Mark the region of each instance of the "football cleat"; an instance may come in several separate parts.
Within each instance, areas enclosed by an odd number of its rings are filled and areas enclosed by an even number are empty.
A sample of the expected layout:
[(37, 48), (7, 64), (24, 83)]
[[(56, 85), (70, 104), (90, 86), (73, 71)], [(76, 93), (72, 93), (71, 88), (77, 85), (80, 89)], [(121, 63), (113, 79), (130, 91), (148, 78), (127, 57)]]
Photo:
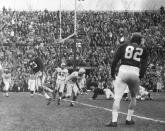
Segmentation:
[(51, 105), (50, 104), (52, 100), (52, 98), (49, 98), (47, 104), (47, 105)]
[(53, 100), (55, 101), (56, 96), (56, 92), (54, 91), (52, 92)]
[(147, 99), (149, 100), (155, 100), (151, 97), (149, 98)]
[(140, 100), (142, 101), (145, 100), (144, 96), (143, 98), (142, 96)]
[(66, 96), (62, 96), (61, 100), (62, 99), (66, 99), (67, 97)]
[(118, 127), (117, 122), (112, 122), (111, 120), (111, 122), (106, 124), (107, 127), (117, 127), (117, 125)]
[(75, 105), (72, 101), (70, 104), (71, 108), (72, 107)]
[(58, 105), (60, 105), (60, 101), (61, 99), (59, 97), (57, 104)]
[(9, 94), (7, 93), (4, 95), (7, 97), (9, 97)]
[(126, 120), (126, 125), (134, 125), (135, 123), (133, 119), (129, 120), (131, 121)]

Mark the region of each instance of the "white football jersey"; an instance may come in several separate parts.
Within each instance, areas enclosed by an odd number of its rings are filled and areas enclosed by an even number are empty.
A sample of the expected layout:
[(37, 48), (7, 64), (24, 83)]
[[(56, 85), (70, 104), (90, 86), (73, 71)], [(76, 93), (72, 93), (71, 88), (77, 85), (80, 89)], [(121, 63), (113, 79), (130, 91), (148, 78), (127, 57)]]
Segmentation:
[(79, 84), (84, 77), (84, 75), (81, 77), (79, 76), (77, 71), (76, 71), (72, 73), (66, 78), (65, 83), (69, 83), (72, 84), (78, 82)]
[(61, 67), (58, 71), (57, 76), (57, 80), (65, 80), (67, 75), (66, 69), (61, 69)]
[(140, 86), (139, 87), (139, 93), (141, 94), (146, 91), (144, 87)]
[(4, 72), (3, 77), (4, 84), (5, 83), (10, 83), (11, 81), (11, 74), (5, 74)]
[(72, 84), (77, 82), (78, 74), (78, 72), (76, 71), (72, 73), (66, 78), (65, 83), (67, 84), (68, 83)]
[(79, 78), (78, 81), (80, 88), (81, 88), (85, 87), (86, 83), (85, 73), (80, 80)]

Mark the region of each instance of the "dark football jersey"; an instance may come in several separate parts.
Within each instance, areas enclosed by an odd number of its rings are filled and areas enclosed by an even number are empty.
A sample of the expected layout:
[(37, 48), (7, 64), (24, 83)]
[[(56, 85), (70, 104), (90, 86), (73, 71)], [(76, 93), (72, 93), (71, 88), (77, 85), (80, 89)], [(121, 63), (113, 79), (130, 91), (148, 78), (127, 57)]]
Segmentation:
[(114, 75), (115, 71), (115, 69), (119, 61), (120, 61), (120, 65), (128, 65), (132, 66), (137, 67), (140, 69), (140, 75), (142, 75), (143, 76), (145, 72), (147, 63), (148, 54), (147, 50), (143, 47), (137, 44), (133, 43), (129, 43), (127, 44), (123, 44), (118, 48), (112, 63), (111, 72), (112, 75)]
[(33, 71), (33, 72), (37, 73), (37, 72), (45, 70), (44, 69), (44, 65), (42, 61), (38, 56), (37, 58), (35, 58), (29, 62), (29, 65)]

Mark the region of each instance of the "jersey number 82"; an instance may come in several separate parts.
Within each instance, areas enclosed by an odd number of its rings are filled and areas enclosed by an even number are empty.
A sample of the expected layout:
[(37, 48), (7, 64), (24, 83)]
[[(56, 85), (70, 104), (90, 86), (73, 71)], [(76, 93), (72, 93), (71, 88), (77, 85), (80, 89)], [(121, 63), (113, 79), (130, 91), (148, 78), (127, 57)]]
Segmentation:
[(33, 69), (36, 68), (37, 68), (37, 66), (36, 62), (32, 61), (34, 62), (31, 62), (30, 64)]
[(126, 46), (125, 54), (125, 58), (128, 59), (132, 59), (136, 61), (140, 62), (140, 56), (142, 55), (143, 51), (143, 49), (141, 48), (136, 48), (132, 46), (128, 46), (127, 48)]

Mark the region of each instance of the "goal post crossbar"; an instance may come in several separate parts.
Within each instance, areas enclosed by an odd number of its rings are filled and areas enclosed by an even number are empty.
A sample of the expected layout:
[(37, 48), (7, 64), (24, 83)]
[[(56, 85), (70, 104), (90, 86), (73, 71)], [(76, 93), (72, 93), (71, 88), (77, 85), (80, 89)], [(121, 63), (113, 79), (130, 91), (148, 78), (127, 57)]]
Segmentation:
[(74, 36), (76, 35), (75, 31), (74, 33), (63, 39), (58, 42), (61, 43), (62, 43), (68, 39), (69, 39)]

